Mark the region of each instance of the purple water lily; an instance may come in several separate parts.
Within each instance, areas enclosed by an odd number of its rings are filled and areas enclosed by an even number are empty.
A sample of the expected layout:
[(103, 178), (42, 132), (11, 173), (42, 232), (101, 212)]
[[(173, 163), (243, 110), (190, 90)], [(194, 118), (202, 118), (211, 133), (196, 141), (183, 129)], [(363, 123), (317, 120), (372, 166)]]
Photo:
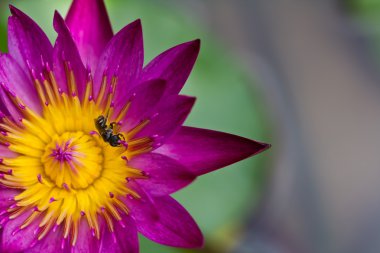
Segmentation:
[(229, 134), (203, 129), (182, 126), (196, 99), (178, 94), (189, 75), (196, 60), (201, 42), (196, 40), (179, 45), (164, 52), (144, 67), (142, 30), (140, 20), (133, 22), (114, 35), (102, 0), (74, 0), (65, 21), (57, 12), (54, 17), (54, 27), (58, 35), (54, 47), (35, 22), (15, 7), (10, 7), (12, 13), (8, 26), (8, 41), (9, 53), (0, 55), (0, 173), (0, 196), (1, 252), (123, 252), (134, 253), (139, 252), (137, 232), (158, 243), (175, 247), (194, 248), (203, 246), (203, 237), (200, 230), (188, 212), (169, 195), (190, 184), (196, 177), (228, 165), (267, 149), (269, 145)]

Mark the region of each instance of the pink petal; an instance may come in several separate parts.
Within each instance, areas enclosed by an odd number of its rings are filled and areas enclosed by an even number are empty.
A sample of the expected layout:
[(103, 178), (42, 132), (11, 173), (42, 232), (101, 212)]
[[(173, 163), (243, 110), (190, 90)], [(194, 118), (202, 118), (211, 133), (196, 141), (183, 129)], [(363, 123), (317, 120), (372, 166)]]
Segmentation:
[(91, 231), (85, 218), (82, 218), (79, 225), (79, 229), (77, 241), (75, 247), (73, 247), (71, 253), (96, 252), (99, 252), (100, 242), (97, 238), (93, 236)]
[(25, 14), (11, 5), (10, 8), (12, 15), (8, 20), (8, 44), (9, 54), (19, 63), (23, 70), (27, 71), (29, 69), (28, 64), (38, 74), (42, 73), (44, 63), (52, 64), (51, 59), (53, 48), (49, 40), (46, 35), (38, 25), (30, 18)]
[(51, 230), (48, 233), (42, 240), (38, 241), (36, 241), (36, 244), (31, 248), (24, 252), (31, 253), (57, 253), (70, 252), (68, 251), (69, 245), (68, 246), (68, 241), (66, 238), (64, 245), (62, 245), (63, 235), (63, 226), (59, 226), (56, 231)]
[(162, 196), (170, 194), (175, 192), (181, 189), (191, 183), (191, 182), (197, 177), (193, 174), (185, 167), (178, 162), (170, 158), (160, 154), (150, 153), (140, 155), (132, 159), (128, 164), (129, 166), (143, 170), (147, 174), (149, 178), (147, 179), (138, 180), (138, 183), (146, 190), (151, 194), (157, 196)]
[[(131, 100), (131, 104), (126, 116), (124, 120), (123, 118), (122, 130), (129, 130), (145, 119), (152, 114), (153, 111), (156, 110), (156, 105), (158, 104), (162, 97), (166, 88), (166, 84), (164, 80), (157, 79), (149, 81), (140, 84), (131, 90), (130, 95), (123, 101)], [(114, 111), (120, 111), (119, 109)]]
[(0, 83), (4, 83), (4, 86), (0, 87), (3, 90), (2, 95), (2, 100), (8, 111), (16, 117), (20, 115), (16, 110), (21, 110), (19, 106), (14, 105), (14, 103), (8, 98), (4, 89), (8, 89), (24, 102), (23, 103), (34, 111), (41, 113), (42, 109), (41, 104), (39, 100), (31, 79), (21, 68), (19, 64), (8, 54), (0, 54)]
[(20, 231), (20, 227), (27, 217), (31, 214), (31, 210), (14, 219), (8, 221), (4, 226), (2, 234), (2, 244), (1, 248), (2, 252), (21, 252), (30, 248), (32, 244), (36, 238), (34, 232), (38, 227), (39, 220), (35, 220), (32, 224), (21, 230)]
[(93, 75), (94, 73), (99, 59), (103, 51), (107, 44), (113, 36), (112, 28), (109, 19), (103, 0), (74, 0), (67, 15), (66, 21), (68, 26), (69, 27), (82, 59), (86, 66), (90, 67)]
[(65, 66), (65, 62), (67, 62), (73, 71), (75, 76), (75, 80), (78, 88), (79, 97), (82, 97), (85, 91), (86, 85), (86, 78), (87, 72), (81, 60), (78, 50), (70, 33), (63, 19), (58, 12), (55, 12), (54, 19), (54, 27), (58, 35), (54, 48), (54, 54), (53, 58), (54, 64), (54, 71), (61, 89), (67, 93), (68, 87), (64, 84), (67, 84), (67, 80)]
[(191, 110), (194, 104), (196, 99), (192, 97), (180, 95), (173, 95), (173, 96), (165, 98), (166, 100), (158, 109), (157, 114), (153, 115), (148, 125), (142, 130), (138, 133), (136, 137), (140, 137), (149, 136), (155, 138), (155, 146), (157, 147), (164, 143), (166, 139), (178, 130), (184, 122)]
[(158, 219), (151, 219), (147, 218), (144, 222), (138, 222), (137, 225), (138, 231), (149, 239), (158, 243), (174, 247), (193, 248), (200, 248), (203, 244), (203, 236), (198, 226), (188, 212), (174, 199), (168, 196), (156, 198), (154, 200), (156, 208), (159, 213)]
[[(122, 226), (120, 222), (115, 222), (114, 230), (115, 229), (114, 233), (112, 233), (106, 228), (103, 233), (101, 240), (101, 246), (98, 252), (103, 253), (139, 253), (139, 248), (138, 239), (136, 226), (133, 220), (128, 216), (124, 216), (122, 220)], [(85, 252), (95, 252), (93, 251), (82, 251)]]
[(0, 96), (1, 104), (5, 106), (3, 107), (6, 107), (1, 109), (5, 111), (1, 111), (7, 116), (10, 116), (13, 120), (14, 122), (18, 122), (18, 120), (22, 118), (22, 115), (19, 108), (13, 103), (6, 93), (6, 92), (3, 87), (0, 86)]
[(135, 192), (140, 196), (140, 198), (136, 198), (129, 195), (121, 199), (130, 209), (130, 213), (132, 217), (137, 223), (144, 222), (147, 220), (154, 220), (158, 218), (158, 213), (151, 197), (138, 183), (132, 180), (128, 180), (127, 186)]
[(0, 210), (1, 212), (4, 208), (8, 208), (11, 205), (15, 203), (16, 202), (12, 199), (21, 192), (20, 190), (16, 190), (7, 188), (0, 188)]
[(144, 59), (142, 29), (140, 20), (136, 20), (125, 27), (112, 38), (101, 57), (95, 73), (94, 84), (94, 90), (97, 92), (100, 88), (103, 75), (106, 74), (108, 79), (109, 84), (113, 76), (117, 76), (118, 80), (116, 90), (115, 104), (119, 103), (120, 101), (130, 89), (132, 84), (141, 73)]
[(181, 44), (170, 49), (164, 52), (151, 61), (143, 70), (142, 80), (147, 80), (159, 78), (167, 80), (168, 85), (168, 94), (178, 94), (184, 85), (193, 67), (198, 55), (200, 47), (200, 40), (196, 40)]
[(261, 152), (269, 148), (269, 144), (262, 143), (258, 142), (234, 135), (210, 130), (190, 127), (182, 127), (179, 131), (166, 142), (163, 146), (156, 150), (154, 152), (166, 155), (178, 161), (197, 175), (201, 175), (226, 166)]

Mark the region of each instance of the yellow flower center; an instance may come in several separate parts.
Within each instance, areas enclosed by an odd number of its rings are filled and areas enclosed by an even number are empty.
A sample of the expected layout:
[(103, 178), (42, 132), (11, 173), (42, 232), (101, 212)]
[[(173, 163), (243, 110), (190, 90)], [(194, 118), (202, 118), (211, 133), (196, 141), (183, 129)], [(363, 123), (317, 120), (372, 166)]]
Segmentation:
[[(94, 120), (101, 115), (116, 122), (124, 120), (131, 102), (130, 100), (118, 114), (113, 113), (113, 107), (112, 102), (117, 79), (113, 78), (109, 85), (105, 76), (99, 94), (93, 99), (92, 91), (93, 83), (90, 77), (83, 98), (79, 98), (73, 73), (69, 68), (66, 73), (67, 79), (68, 94), (61, 91), (58, 87), (56, 80), (52, 71), (46, 71), (44, 80), (35, 79), (34, 83), (43, 107), (42, 115), (37, 114), (27, 107), (13, 92), (6, 89), (8, 96), (20, 110), (23, 117), (18, 123), (3, 115), (2, 117), (0, 141), (16, 154), (3, 158), (0, 169), (3, 173), (0, 182), (4, 186), (23, 190), (13, 199), (17, 202), (8, 209), (9, 218), (14, 219), (29, 210), (30, 214), (19, 229), (23, 229), (38, 220), (40, 228), (36, 236), (40, 241), (52, 228), (64, 225), (64, 239), (70, 235), (72, 246), (77, 242), (78, 228), (81, 219), (85, 219), (94, 234), (99, 238), (99, 226), (98, 217), (102, 216), (112, 232), (114, 221), (121, 220), (121, 213), (128, 214), (128, 208), (123, 200), (127, 196), (136, 198), (140, 197), (137, 193), (128, 187), (126, 179), (141, 179), (146, 178), (145, 173), (139, 170), (128, 166), (128, 160), (134, 156), (151, 150), (152, 140), (148, 138), (134, 138), (137, 132), (145, 126), (148, 121), (144, 121), (128, 132), (121, 133), (126, 141), (115, 147), (106, 142), (97, 131)], [(119, 134), (120, 128), (117, 124), (113, 129), (113, 135)], [(108, 130), (111, 122), (109, 119), (106, 126)]]
[(104, 159), (103, 156), (103, 149), (92, 136), (81, 131), (72, 133), (68, 132), (61, 135), (55, 135), (51, 140), (50, 144), (46, 145), (45, 152), (41, 159), (41, 161), (44, 166), (44, 174), (53, 182), (58, 186), (63, 188), (84, 189), (94, 182), (94, 180), (100, 176), (103, 166)]

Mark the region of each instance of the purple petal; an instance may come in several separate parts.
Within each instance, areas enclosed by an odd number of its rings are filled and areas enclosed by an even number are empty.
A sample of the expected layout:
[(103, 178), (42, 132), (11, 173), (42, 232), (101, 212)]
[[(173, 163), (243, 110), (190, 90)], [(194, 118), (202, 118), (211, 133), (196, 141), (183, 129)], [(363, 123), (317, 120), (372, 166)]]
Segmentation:
[(75, 247), (73, 247), (71, 252), (74, 253), (95, 252), (99, 252), (100, 242), (97, 238), (93, 236), (91, 231), (86, 220), (82, 218), (79, 225), (79, 228), (77, 241)]
[(178, 162), (170, 158), (160, 154), (150, 153), (146, 153), (138, 156), (132, 159), (128, 164), (129, 166), (143, 170), (147, 174), (149, 178), (147, 179), (138, 180), (138, 183), (146, 190), (151, 194), (157, 196), (161, 196), (168, 195), (177, 191), (181, 189), (191, 183), (191, 182), (197, 177), (193, 174), (185, 167)]
[[(132, 128), (138, 124), (142, 120), (146, 118), (152, 114), (161, 98), (164, 93), (166, 86), (165, 81), (159, 79), (155, 79), (141, 84), (132, 89), (130, 93), (131, 104), (129, 108), (125, 119), (122, 126), (122, 130), (128, 130)], [(127, 101), (127, 99), (124, 100)]]
[(73, 71), (75, 76), (75, 80), (77, 85), (79, 97), (83, 96), (86, 86), (86, 78), (87, 72), (81, 60), (78, 50), (70, 33), (63, 19), (58, 12), (55, 12), (54, 19), (54, 27), (58, 35), (54, 48), (54, 54), (53, 58), (54, 64), (54, 71), (57, 77), (58, 82), (61, 86), (60, 87), (63, 91), (67, 91), (68, 87), (66, 87), (67, 80), (65, 66), (65, 62), (70, 65), (70, 67)]
[(20, 194), (21, 191), (12, 189), (5, 188), (5, 189), (0, 188), (0, 210), (1, 212), (4, 208), (8, 208), (11, 205), (15, 203), (16, 202), (12, 199), (17, 195)]
[(38, 227), (39, 221), (35, 220), (32, 224), (21, 230), (20, 231), (20, 227), (25, 220), (31, 213), (31, 211), (29, 211), (16, 218), (8, 221), (4, 226), (4, 229), (2, 235), (2, 244), (1, 248), (2, 252), (21, 252), (30, 248), (32, 244), (36, 238), (34, 232)]
[(178, 94), (182, 88), (186, 81), (193, 67), (198, 55), (200, 47), (200, 40), (196, 40), (181, 44), (170, 49), (164, 52), (151, 61), (143, 70), (142, 80), (147, 80), (159, 78), (167, 80), (168, 90), (168, 94)]
[(3, 87), (0, 86), (0, 98), (1, 102), (0, 104), (3, 104), (6, 108), (2, 109), (4, 110), (4, 112), (2, 111), (5, 115), (10, 116), (13, 120), (15, 122), (22, 118), (22, 115), (18, 108), (14, 104), (11, 100), (6, 93), (6, 92)]
[(131, 83), (133, 83), (141, 73), (144, 59), (143, 48), (143, 41), (141, 24), (140, 20), (137, 20), (128, 25), (115, 35), (107, 46), (99, 61), (96, 71), (94, 81), (94, 91), (98, 92), (104, 74), (106, 74), (109, 82), (114, 76), (118, 77), (118, 82), (116, 88), (115, 104), (119, 102), (131, 88)]
[(175, 247), (192, 248), (200, 248), (203, 244), (203, 236), (198, 226), (190, 215), (178, 202), (169, 196), (154, 198), (155, 205), (159, 214), (159, 218), (155, 220), (150, 219), (146, 219), (146, 221), (137, 223), (138, 231), (151, 240), (161, 244)]
[[(122, 220), (122, 226), (120, 222), (116, 222), (114, 227), (115, 231), (112, 233), (106, 229), (103, 233), (101, 240), (101, 247), (99, 250), (100, 253), (110, 253), (108, 252), (117, 253), (139, 253), (139, 248), (138, 239), (136, 226), (133, 220), (128, 216), (124, 216)], [(94, 251), (82, 251), (85, 252), (96, 252)]]
[(24, 252), (31, 253), (61, 253), (66, 252), (68, 253), (69, 244), (67, 239), (66, 238), (65, 243), (66, 244), (62, 245), (63, 235), (63, 226), (59, 226), (56, 231), (51, 230), (48, 233), (42, 240), (38, 241), (36, 241), (36, 244), (31, 248)]
[(133, 219), (138, 223), (142, 222), (146, 222), (146, 220), (154, 220), (158, 218), (158, 214), (152, 199), (150, 195), (136, 182), (132, 180), (128, 180), (127, 186), (135, 192), (141, 197), (139, 198), (133, 197), (129, 195), (121, 199), (130, 209), (130, 213)]
[[(15, 93), (19, 99), (23, 100), (23, 103), (34, 111), (41, 113), (42, 109), (41, 105), (31, 79), (21, 68), (19, 64), (8, 54), (0, 54), (0, 83), (4, 84), (6, 88)], [(6, 95), (3, 93), (4, 97), (3, 101), (8, 110), (9, 108), (16, 106), (9, 100), (11, 99), (6, 99)]]
[(94, 73), (99, 59), (105, 47), (112, 37), (113, 35), (112, 29), (103, 0), (74, 0), (67, 15), (66, 21), (68, 26), (69, 27), (82, 59), (86, 66), (90, 67), (93, 75)]
[(184, 122), (191, 110), (195, 102), (195, 97), (191, 97), (180, 95), (174, 95), (170, 97), (167, 97), (165, 102), (162, 104), (158, 110), (158, 113), (153, 115), (150, 121), (146, 127), (137, 134), (137, 138), (138, 137), (150, 136), (155, 138), (155, 145), (159, 146), (166, 141), (164, 140), (176, 132)]
[(35, 70), (37, 74), (42, 73), (44, 68), (43, 64), (47, 63), (51, 65), (51, 59), (53, 48), (49, 40), (46, 35), (38, 25), (30, 18), (25, 14), (11, 5), (10, 8), (12, 15), (8, 20), (8, 47), (10, 55), (16, 60), (25, 71), (29, 69), (28, 65)]
[(201, 175), (226, 166), (261, 152), (269, 148), (269, 144), (262, 143), (258, 142), (234, 135), (210, 130), (190, 127), (182, 127), (179, 131), (166, 142), (165, 145), (154, 151), (168, 156), (178, 161), (184, 165), (197, 175)]

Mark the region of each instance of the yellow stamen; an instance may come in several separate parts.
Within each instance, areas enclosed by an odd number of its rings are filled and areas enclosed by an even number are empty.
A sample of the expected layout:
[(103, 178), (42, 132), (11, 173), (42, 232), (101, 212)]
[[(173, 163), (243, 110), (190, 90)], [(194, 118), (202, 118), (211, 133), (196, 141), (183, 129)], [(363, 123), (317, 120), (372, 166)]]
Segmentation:
[(48, 101), (45, 95), (44, 88), (43, 90), (41, 82), (37, 79), (34, 80), (34, 85), (37, 91), (37, 93), (40, 99), (41, 103), (41, 104), (46, 105), (46, 104)]
[(100, 91), (96, 99), (96, 107), (98, 107), (102, 104), (101, 103), (103, 100), (107, 86), (107, 79), (106, 75), (105, 75), (102, 80), (101, 87)]
[(48, 102), (52, 104), (55, 108), (57, 106), (55, 96), (54, 98), (54, 93), (51, 87), (51, 85), (48, 81), (48, 80), (44, 79), (46, 80), (43, 80), (43, 84), (45, 91), (47, 94), (48, 98)]
[(52, 87), (53, 91), (54, 92), (56, 101), (60, 102), (61, 101), (61, 97), (59, 93), (59, 90), (57, 82), (53, 72), (51, 71), (49, 71), (48, 74)]

